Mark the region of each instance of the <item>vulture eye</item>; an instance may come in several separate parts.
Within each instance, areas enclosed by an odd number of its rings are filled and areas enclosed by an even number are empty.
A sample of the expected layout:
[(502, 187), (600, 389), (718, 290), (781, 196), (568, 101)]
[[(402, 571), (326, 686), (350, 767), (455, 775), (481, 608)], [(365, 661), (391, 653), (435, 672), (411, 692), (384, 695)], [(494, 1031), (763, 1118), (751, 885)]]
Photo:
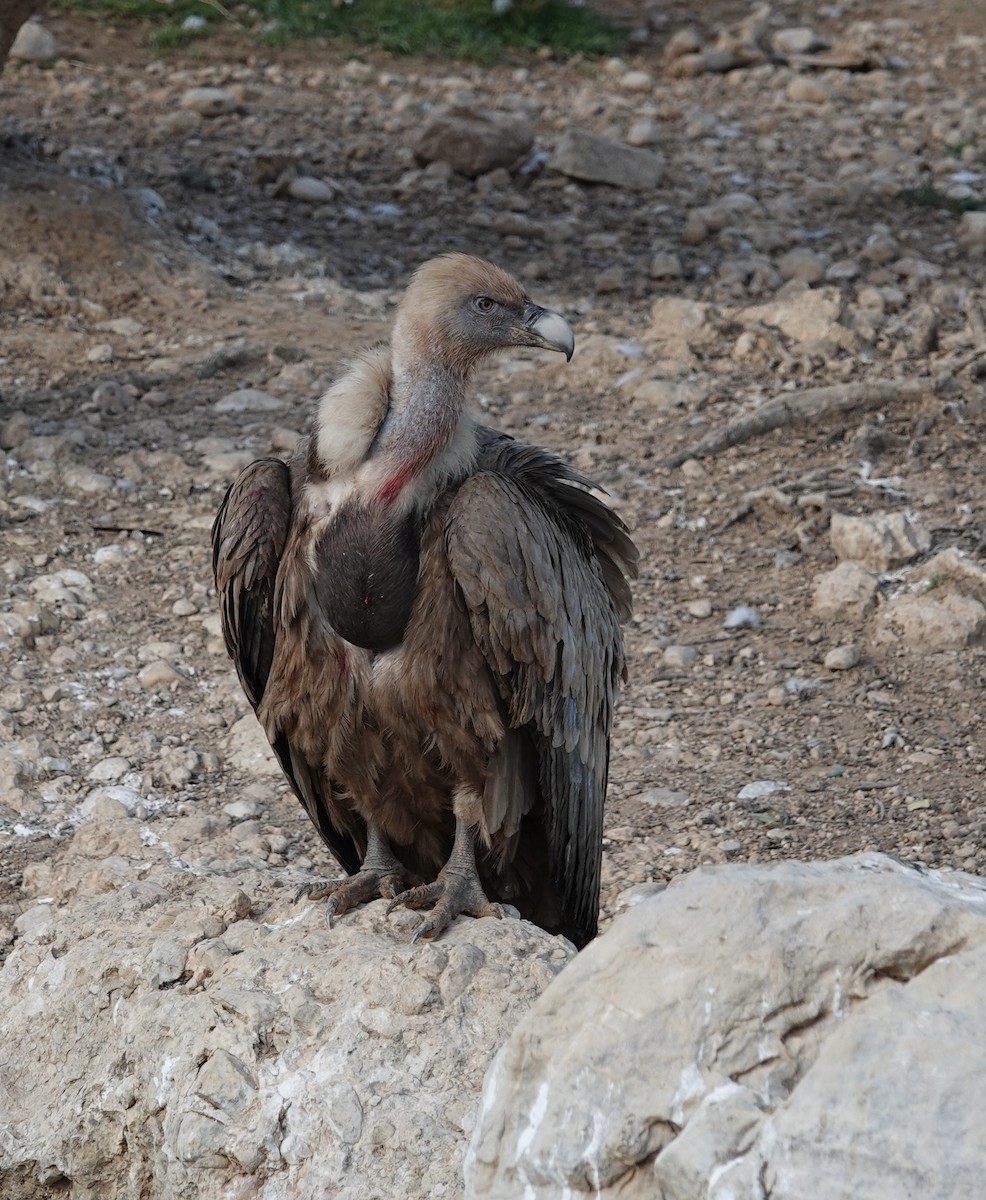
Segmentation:
[(495, 306), (495, 302), (491, 298), (484, 296), (480, 296), (474, 299), (473, 304), (474, 308), (479, 312), (485, 314), (492, 312)]

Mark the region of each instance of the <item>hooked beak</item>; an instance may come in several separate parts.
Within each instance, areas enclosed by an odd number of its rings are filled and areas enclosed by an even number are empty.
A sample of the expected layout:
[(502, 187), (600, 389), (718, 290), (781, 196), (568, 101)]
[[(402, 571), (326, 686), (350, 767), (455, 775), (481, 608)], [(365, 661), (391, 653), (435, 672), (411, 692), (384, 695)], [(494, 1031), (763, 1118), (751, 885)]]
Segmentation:
[(523, 324), (510, 329), (511, 339), (514, 344), (532, 346), (563, 352), (569, 361), (574, 351), (574, 333), (566, 320), (557, 313), (540, 307), (528, 301), (523, 311)]

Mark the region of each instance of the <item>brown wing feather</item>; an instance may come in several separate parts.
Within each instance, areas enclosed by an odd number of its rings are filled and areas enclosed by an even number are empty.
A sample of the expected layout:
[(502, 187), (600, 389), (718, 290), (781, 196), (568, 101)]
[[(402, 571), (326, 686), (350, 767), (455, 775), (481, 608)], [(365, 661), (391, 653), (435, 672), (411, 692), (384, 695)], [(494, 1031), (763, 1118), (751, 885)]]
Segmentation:
[(277, 571), (290, 526), (291, 514), (290, 476), (286, 464), (277, 458), (265, 458), (248, 465), (227, 491), (212, 528), (213, 570), (219, 599), (225, 644), (253, 710), (257, 709), (265, 689), (274, 652), (273, 602)]
[[(291, 525), (292, 503), (289, 467), (278, 458), (265, 458), (248, 465), (228, 490), (212, 527), (213, 565), (225, 643), (244, 690), (255, 712), (261, 704), (269, 679), (276, 638), (274, 607), (278, 570)], [(351, 873), (358, 870), (363, 854), (354, 837), (339, 830), (332, 820), (324, 792), (333, 790), (324, 779), (319, 762), (310, 762), (280, 729), (268, 729), (269, 740), (283, 770), (317, 828), (343, 867)]]
[[(597, 925), (603, 817), (613, 705), (624, 664), (619, 617), (629, 606), (627, 575), (635, 573), (637, 556), (622, 521), (583, 488), (587, 484), (556, 457), (506, 438), (489, 439), (484, 447), (479, 472), (462, 485), (449, 511), (446, 534), (450, 566), (468, 608), (473, 633), (499, 686), (513, 729), (527, 729), (533, 742), (551, 875), (560, 896), (563, 922), (580, 945), (593, 937)], [(494, 781), (487, 794), (502, 805), (501, 790)]]

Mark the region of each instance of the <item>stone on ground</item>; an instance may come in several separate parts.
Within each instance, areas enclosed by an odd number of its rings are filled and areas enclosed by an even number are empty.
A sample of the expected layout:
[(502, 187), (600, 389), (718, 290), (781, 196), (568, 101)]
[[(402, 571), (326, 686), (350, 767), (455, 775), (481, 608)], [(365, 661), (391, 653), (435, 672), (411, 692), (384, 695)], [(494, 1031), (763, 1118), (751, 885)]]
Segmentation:
[(739, 1196), (799, 1200), (811, 1195), (892, 1200), (911, 1195), (940, 1200), (979, 1195), (986, 1161), (981, 1115), (986, 1101), (986, 881), (969, 875), (918, 871), (881, 855), (864, 854), (828, 863), (702, 868), (637, 905), (577, 959), (534, 1004), (490, 1067), (467, 1163), (468, 1200), (546, 1200), (567, 1194), (631, 1200), (736, 1200)]
[(550, 160), (550, 167), (564, 175), (586, 182), (603, 183), (630, 190), (649, 191), (657, 185), (663, 173), (663, 160), (652, 152), (627, 145), (571, 126), (561, 137)]
[(455, 107), (435, 115), (423, 129), (414, 147), (414, 155), (419, 163), (445, 162), (458, 172), (472, 178), (488, 173), (499, 168), (509, 168), (529, 152), (533, 144), (533, 130), (524, 119), (477, 111), (466, 107)]
[(886, 512), (859, 516), (851, 516), (839, 513), (832, 513), (830, 532), (832, 546), (840, 560), (853, 562), (868, 570), (882, 572), (904, 565), (931, 547), (931, 536), (917, 518), (902, 512)]
[[(41, 1193), (50, 1184), (67, 1197), (227, 1200), (231, 1197), (323, 1196), (328, 1185), (339, 1200), (386, 1196), (453, 1196), (460, 1192), (461, 1163), (486, 1067), (523, 1012), (573, 953), (569, 945), (524, 922), (459, 919), (437, 944), (409, 945), (409, 929), (420, 917), (406, 910), (389, 917), (380, 901), (325, 926), (324, 904), (290, 903), (291, 888), (271, 888), (271, 872), (195, 873), (168, 866), (162, 844), (147, 850), (145, 862), (118, 855), (93, 866), (101, 895), (85, 887), (62, 904), (34, 904), (17, 919), (15, 943), (0, 973), (4, 1010), (0, 1028), (0, 1085), (4, 1094), (5, 1133), (0, 1146), (0, 1195)], [(97, 831), (106, 846), (117, 828), (139, 824), (123, 815)]]

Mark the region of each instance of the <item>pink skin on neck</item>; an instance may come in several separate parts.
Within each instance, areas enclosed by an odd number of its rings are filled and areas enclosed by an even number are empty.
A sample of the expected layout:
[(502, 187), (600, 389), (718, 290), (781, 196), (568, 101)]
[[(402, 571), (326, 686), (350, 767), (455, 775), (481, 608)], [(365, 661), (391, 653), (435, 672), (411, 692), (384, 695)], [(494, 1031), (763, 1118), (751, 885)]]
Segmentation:
[(399, 316), (392, 338), (394, 370), (391, 395), (392, 413), (388, 435), (379, 451), (391, 472), (372, 498), (386, 508), (394, 503), (408, 484), (419, 476), (441, 456), (453, 438), (463, 406), (468, 369), (456, 364), (446, 351), (444, 331), (432, 328), (424, 332), (407, 328)]
[(380, 503), (385, 507), (389, 507), (398, 497), (406, 484), (416, 473), (416, 463), (411, 463), (403, 466), (398, 472), (385, 482), (381, 489), (374, 494), (373, 500)]

